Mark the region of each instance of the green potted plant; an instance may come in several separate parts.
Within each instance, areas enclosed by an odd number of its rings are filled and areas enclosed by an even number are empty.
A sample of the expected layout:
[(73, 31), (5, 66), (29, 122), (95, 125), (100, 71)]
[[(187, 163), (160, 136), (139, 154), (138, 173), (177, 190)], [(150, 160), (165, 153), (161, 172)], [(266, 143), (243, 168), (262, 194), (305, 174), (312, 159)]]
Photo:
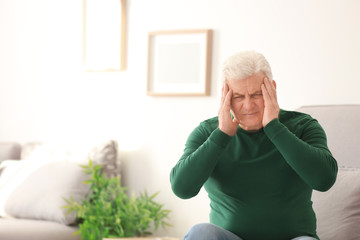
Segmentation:
[(90, 159), (88, 165), (81, 165), (85, 173), (91, 175), (90, 180), (84, 182), (84, 184), (90, 184), (90, 192), (81, 203), (77, 202), (71, 197), (65, 200), (67, 205), (63, 207), (68, 210), (67, 214), (76, 211), (79, 225), (79, 230), (74, 234), (81, 234), (81, 239), (92, 240), (100, 240), (104, 238), (138, 237), (151, 235), (150, 229), (156, 230), (160, 227), (165, 228), (170, 225), (165, 220), (168, 218), (169, 210), (163, 209), (163, 205), (158, 203), (154, 199), (158, 193), (149, 196), (146, 191), (137, 197), (133, 194), (129, 197), (126, 187), (121, 186), (120, 177), (107, 178), (101, 170), (101, 165), (94, 165)]

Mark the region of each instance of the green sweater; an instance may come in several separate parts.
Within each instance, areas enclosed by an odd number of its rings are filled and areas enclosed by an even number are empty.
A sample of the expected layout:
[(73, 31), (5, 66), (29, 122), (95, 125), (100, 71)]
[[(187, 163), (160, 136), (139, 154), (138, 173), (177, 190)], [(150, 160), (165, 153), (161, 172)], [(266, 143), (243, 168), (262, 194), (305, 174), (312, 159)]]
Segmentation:
[(312, 207), (311, 195), (313, 189), (320, 191), (326, 191), (335, 183), (337, 172), (337, 163), (328, 148), (325, 132), (316, 120), (304, 113), (280, 110), (279, 119), (274, 119), (264, 128), (254, 132), (248, 132), (238, 127), (238, 131), (234, 137), (227, 135), (218, 129), (218, 117), (212, 118), (201, 123), (190, 135), (186, 143), (184, 152), (177, 164), (171, 171), (170, 178), (173, 191), (178, 197), (186, 199), (196, 196), (203, 185), (211, 201), (210, 222), (234, 233), (245, 240), (285, 240), (306, 235), (318, 238), (316, 231), (316, 217)]

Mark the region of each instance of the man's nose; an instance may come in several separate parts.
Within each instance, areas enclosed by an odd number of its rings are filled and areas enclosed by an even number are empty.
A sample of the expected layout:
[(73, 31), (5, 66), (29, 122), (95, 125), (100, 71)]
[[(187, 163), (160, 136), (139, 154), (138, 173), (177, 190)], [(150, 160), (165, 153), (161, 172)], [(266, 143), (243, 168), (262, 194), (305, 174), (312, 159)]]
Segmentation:
[(251, 109), (253, 105), (253, 100), (248, 96), (246, 97), (245, 98), (243, 104), (243, 108), (247, 109)]

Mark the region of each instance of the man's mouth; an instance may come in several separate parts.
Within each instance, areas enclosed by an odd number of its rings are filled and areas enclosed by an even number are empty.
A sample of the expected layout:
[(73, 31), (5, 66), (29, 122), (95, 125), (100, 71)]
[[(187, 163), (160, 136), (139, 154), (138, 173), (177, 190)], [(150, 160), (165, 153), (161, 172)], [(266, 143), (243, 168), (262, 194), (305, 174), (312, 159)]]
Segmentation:
[(255, 112), (253, 113), (245, 113), (242, 115), (247, 116), (253, 116), (257, 114), (259, 112)]

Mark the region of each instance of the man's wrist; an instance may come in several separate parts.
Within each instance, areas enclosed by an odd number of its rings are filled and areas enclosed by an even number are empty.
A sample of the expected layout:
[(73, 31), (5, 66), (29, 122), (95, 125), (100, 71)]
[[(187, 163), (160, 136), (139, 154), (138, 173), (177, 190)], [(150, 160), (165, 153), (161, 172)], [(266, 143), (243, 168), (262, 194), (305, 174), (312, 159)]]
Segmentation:
[(233, 137), (229, 135), (224, 132), (218, 128), (212, 132), (210, 136), (210, 140), (216, 144), (224, 148), (225, 148), (232, 138)]
[(266, 133), (271, 140), (273, 138), (286, 127), (280, 122), (281, 121), (277, 118), (275, 118), (267, 124), (264, 128), (265, 133)]

